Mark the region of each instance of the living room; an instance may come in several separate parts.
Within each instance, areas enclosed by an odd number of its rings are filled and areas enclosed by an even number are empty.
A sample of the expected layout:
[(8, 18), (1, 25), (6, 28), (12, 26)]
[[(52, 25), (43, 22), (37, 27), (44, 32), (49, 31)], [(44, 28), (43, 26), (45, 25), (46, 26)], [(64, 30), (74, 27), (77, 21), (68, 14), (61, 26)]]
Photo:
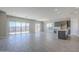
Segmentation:
[(68, 52), (68, 51), (70, 52), (79, 51), (79, 46), (78, 48), (79, 42), (78, 44), (79, 40), (78, 41), (79, 37), (79, 8), (73, 7), (0, 7), (0, 40), (1, 38), (0, 43), (0, 51), (1, 51), (5, 52), (3, 51), (16, 52), (61, 52), (59, 51), (64, 52), (62, 51)]

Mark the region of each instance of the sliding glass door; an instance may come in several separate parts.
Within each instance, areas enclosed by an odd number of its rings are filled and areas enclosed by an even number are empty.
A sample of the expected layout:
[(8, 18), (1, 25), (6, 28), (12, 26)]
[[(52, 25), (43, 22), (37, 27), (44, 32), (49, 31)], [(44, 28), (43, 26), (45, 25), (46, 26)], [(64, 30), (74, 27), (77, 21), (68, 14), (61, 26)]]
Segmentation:
[(30, 23), (25, 23), (25, 32), (27, 33), (31, 32), (29, 30)]
[(40, 32), (40, 25), (41, 24), (37, 23), (35, 25), (35, 32)]
[(16, 25), (15, 21), (10, 21), (9, 24), (9, 34), (15, 34), (16, 32)]
[(15, 22), (16, 26), (15, 24), (16, 32), (15, 30), (16, 34), (20, 34), (21, 32), (21, 22)]
[(9, 34), (18, 34), (25, 33), (29, 33), (29, 25), (31, 24), (24, 22), (20, 22), (14, 21), (10, 21), (9, 24)]

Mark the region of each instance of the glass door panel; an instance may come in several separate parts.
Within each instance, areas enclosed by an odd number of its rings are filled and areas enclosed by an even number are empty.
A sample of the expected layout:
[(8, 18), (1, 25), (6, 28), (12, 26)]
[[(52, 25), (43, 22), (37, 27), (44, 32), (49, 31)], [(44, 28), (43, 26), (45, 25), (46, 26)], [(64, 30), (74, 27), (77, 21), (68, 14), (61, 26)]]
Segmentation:
[(21, 23), (20, 22), (16, 22), (16, 34), (20, 34), (21, 32)]
[(15, 21), (10, 21), (9, 24), (9, 34), (15, 34), (16, 33), (16, 29), (15, 25), (16, 27)]
[(25, 23), (25, 32), (28, 33), (29, 33), (29, 26), (30, 24), (29, 23)]
[(36, 23), (38, 24), (35, 24), (35, 32), (40, 32), (40, 24)]
[(9, 34), (18, 34), (25, 33), (29, 33), (29, 23), (22, 22), (14, 21), (10, 21), (9, 24)]
[(22, 22), (21, 25), (22, 25), (21, 30), (22, 28), (22, 33), (25, 33), (25, 22)]

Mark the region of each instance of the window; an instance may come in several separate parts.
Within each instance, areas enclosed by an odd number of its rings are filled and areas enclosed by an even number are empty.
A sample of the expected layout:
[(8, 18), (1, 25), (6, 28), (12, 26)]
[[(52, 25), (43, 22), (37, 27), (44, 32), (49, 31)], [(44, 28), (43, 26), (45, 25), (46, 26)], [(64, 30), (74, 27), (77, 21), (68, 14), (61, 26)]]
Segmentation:
[(25, 32), (28, 33), (29, 33), (29, 26), (30, 24), (29, 23), (25, 23)]
[(35, 25), (35, 32), (40, 32), (40, 24), (38, 23), (36, 24)]
[(13, 22), (9, 22), (9, 33), (11, 34), (15, 34), (16, 30), (16, 26), (15, 21), (11, 21)]
[(21, 26), (22, 33), (25, 33), (25, 22), (23, 22), (22, 21)]
[(15, 30), (16, 34), (21, 33), (21, 23), (19, 22), (15, 22), (16, 24), (15, 29), (16, 27), (16, 32)]
[(47, 30), (48, 32), (52, 32), (53, 30), (53, 24), (52, 23), (48, 23), (47, 26)]
[(9, 24), (9, 30), (10, 28), (9, 34), (18, 34), (25, 33), (29, 33), (29, 23), (21, 22), (14, 21), (10, 21)]

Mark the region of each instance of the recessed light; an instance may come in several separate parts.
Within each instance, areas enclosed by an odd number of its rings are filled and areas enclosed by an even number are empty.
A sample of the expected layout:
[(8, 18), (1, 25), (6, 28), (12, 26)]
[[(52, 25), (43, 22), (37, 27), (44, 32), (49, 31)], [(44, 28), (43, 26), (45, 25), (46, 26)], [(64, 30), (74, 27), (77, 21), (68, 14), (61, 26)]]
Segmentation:
[(60, 10), (59, 12), (58, 10), (57, 14), (61, 14)]
[(55, 11), (55, 12), (59, 10), (57, 8), (53, 10)]
[(77, 12), (79, 11), (74, 11), (75, 14), (79, 13)]

